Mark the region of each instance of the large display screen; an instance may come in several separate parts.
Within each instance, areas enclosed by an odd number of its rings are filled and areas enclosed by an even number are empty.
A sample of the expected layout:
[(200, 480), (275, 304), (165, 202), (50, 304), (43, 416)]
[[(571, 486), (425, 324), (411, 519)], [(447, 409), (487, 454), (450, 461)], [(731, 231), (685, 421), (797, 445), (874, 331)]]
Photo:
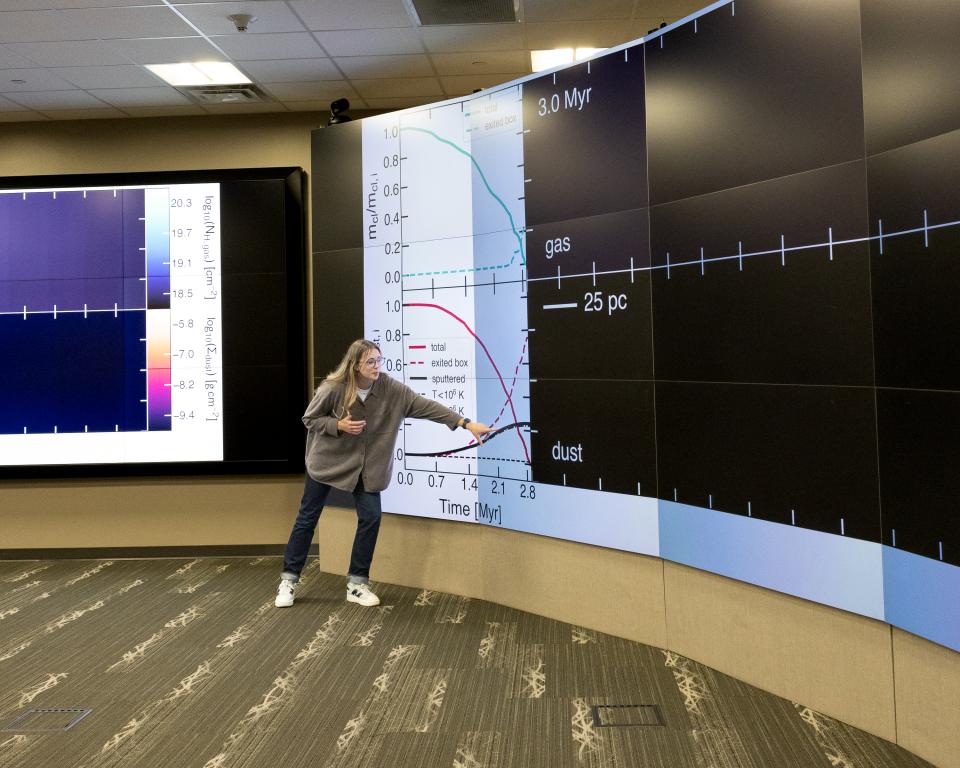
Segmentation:
[[(302, 404), (304, 390), (301, 173), (293, 168), (132, 176), (5, 179), (0, 190), (0, 353), (5, 369), (0, 379), (0, 467), (7, 474), (113, 473), (119, 471), (215, 471), (249, 469), (296, 471), (302, 463), (295, 433), (289, 426), (260, 428), (267, 416), (282, 426)], [(275, 331), (286, 354), (275, 360), (261, 358), (254, 327)], [(246, 379), (261, 376), (280, 387), (265, 398), (256, 397)], [(262, 442), (256, 447), (244, 436), (252, 428)], [(288, 348), (288, 333), (299, 347)]]
[[(954, 107), (935, 98), (909, 118), (929, 125), (901, 146), (873, 147), (873, 136), (900, 136), (901, 114), (876, 107), (868, 91), (891, 45), (922, 48), (922, 29), (960, 24), (934, 2), (917, 5), (914, 37), (900, 34), (893, 0), (858, 0), (813, 4), (791, 0), (720, 2), (650, 38), (573, 66), (471, 96), (314, 132), (315, 176), (335, 170), (336, 190), (316, 190), (314, 228), (315, 311), (317, 378), (334, 365), (349, 339), (363, 334), (381, 344), (387, 374), (497, 430), (482, 446), (430, 422), (406, 422), (397, 438), (395, 477), (384, 498), (388, 511), (488, 524), (651, 554), (885, 620), (960, 650), (960, 526), (947, 504), (960, 451), (960, 368), (943, 340), (960, 331), (955, 253), (960, 241), (960, 128)], [(957, 53), (945, 41), (931, 56), (960, 75)]]

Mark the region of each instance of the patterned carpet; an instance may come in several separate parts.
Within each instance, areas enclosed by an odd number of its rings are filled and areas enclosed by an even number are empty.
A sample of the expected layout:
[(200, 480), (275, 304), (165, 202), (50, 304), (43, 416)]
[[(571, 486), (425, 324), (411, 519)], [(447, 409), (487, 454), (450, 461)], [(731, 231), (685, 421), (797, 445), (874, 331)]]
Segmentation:
[(196, 767), (371, 768), (439, 767), (448, 768), (627, 768), (812, 768), (911, 768), (930, 765), (899, 747), (740, 682), (673, 653), (486, 602), (439, 593), (375, 583), (383, 605), (371, 609), (344, 602), (343, 578), (321, 573), (315, 557), (306, 571), (293, 608), (273, 608), (280, 558), (244, 558), (0, 562), (0, 764), (4, 768)]

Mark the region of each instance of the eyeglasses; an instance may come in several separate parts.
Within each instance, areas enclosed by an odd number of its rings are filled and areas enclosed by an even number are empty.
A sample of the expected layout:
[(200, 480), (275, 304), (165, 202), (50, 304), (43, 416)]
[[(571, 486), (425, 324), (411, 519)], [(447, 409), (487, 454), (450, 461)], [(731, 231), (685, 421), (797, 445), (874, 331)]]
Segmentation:
[(369, 368), (373, 368), (381, 365), (383, 361), (384, 357), (376, 357), (363, 361), (363, 365)]

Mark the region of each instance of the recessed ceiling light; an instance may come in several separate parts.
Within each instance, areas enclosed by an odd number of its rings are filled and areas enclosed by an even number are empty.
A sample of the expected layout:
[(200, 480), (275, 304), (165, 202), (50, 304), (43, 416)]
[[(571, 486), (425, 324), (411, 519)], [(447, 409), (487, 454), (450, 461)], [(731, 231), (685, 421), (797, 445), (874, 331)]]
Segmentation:
[(531, 51), (531, 64), (533, 72), (538, 72), (567, 64), (590, 57), (604, 49), (600, 48), (581, 47), (577, 48), (565, 48)]
[(573, 62), (574, 58), (574, 48), (562, 48), (560, 49), (536, 50), (531, 50), (531, 61), (532, 69), (535, 73)]
[(597, 48), (583, 47), (575, 49), (575, 59), (579, 61), (590, 57), (604, 50), (603, 48)]
[(228, 62), (195, 62), (189, 63), (146, 65), (148, 69), (171, 85), (176, 86), (225, 85), (250, 83), (252, 81), (244, 75), (232, 64)]

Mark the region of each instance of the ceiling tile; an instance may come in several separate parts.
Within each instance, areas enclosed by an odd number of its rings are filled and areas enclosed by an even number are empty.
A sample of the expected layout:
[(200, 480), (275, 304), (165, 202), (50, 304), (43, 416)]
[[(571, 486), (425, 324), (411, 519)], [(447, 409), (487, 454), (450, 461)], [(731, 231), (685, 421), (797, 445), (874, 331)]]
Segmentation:
[(196, 115), (203, 115), (207, 114), (199, 105), (168, 105), (166, 106), (135, 107), (123, 106), (123, 111), (133, 117), (154, 117), (173, 116)]
[(468, 53), (440, 53), (432, 54), (431, 58), (439, 75), (483, 75), (493, 73), (512, 73), (525, 70), (529, 73), (530, 67), (530, 60), (529, 53), (523, 49), (515, 51), (495, 51)]
[(344, 97), (351, 99), (356, 96), (356, 92), (350, 84), (342, 80), (336, 81), (321, 81), (286, 83), (263, 83), (262, 87), (280, 101), (323, 101), (328, 105), (331, 100)]
[[(322, 122), (325, 125), (330, 113), (329, 105), (331, 100), (317, 100), (315, 101), (293, 101), (285, 102), (285, 106), (292, 111), (304, 112), (315, 111), (322, 114)], [(349, 97), (350, 107), (350, 111), (368, 109), (366, 101), (356, 96)]]
[(4, 10), (72, 9), (106, 7), (139, 6), (146, 6), (151, 5), (160, 6), (164, 4), (162, 0), (3, 0)]
[(523, 77), (528, 73), (516, 73), (512, 74), (500, 74), (465, 76), (449, 76), (440, 78), (447, 96), (467, 95), (479, 89), (484, 89), (496, 87), (515, 79)]
[(291, 0), (289, 4), (311, 30), (350, 29), (380, 28), (387, 27), (414, 27), (414, 22), (408, 13), (402, 0), (325, 0), (321, 3), (314, 0)]
[[(50, 91), (67, 90), (73, 87), (72, 84), (59, 77), (50, 70), (36, 68), (32, 69), (10, 69), (0, 70), (0, 93), (12, 93), (42, 91)], [(23, 80), (25, 83), (15, 83), (14, 80)]]
[(335, 31), (318, 31), (313, 34), (330, 56), (350, 56), (423, 53), (424, 47), (415, 28), (393, 28), (386, 29), (349, 30)]
[(637, 16), (656, 16), (665, 20), (669, 23), (673, 22), (704, 8), (708, 4), (700, 0), (649, 0), (643, 7)]
[(443, 89), (438, 79), (434, 77), (424, 77), (422, 78), (387, 79), (363, 80), (353, 80), (352, 84), (363, 99), (397, 97), (435, 97), (439, 100), (443, 95)]
[(280, 104), (273, 102), (268, 103), (239, 103), (202, 105), (202, 109), (209, 114), (232, 114), (255, 113), (286, 112), (287, 110)]
[(0, 97), (0, 111), (22, 111), (26, 109), (25, 107), (7, 99)]
[[(306, 28), (283, 0), (262, 0), (258, 2), (219, 2), (199, 4), (193, 3), (174, 3), (177, 9), (206, 35), (222, 35), (253, 36), (264, 33), (302, 32)], [(256, 17), (245, 33), (238, 32), (233, 22), (227, 16), (239, 13), (248, 13)]]
[(158, 86), (162, 82), (159, 78), (140, 66), (132, 65), (122, 65), (120, 66), (66, 67), (53, 70), (58, 75), (75, 86), (83, 89), (104, 88), (128, 88)]
[(90, 94), (111, 105), (124, 108), (129, 107), (160, 105), (187, 105), (191, 104), (190, 100), (172, 87), (160, 86), (162, 87), (96, 89), (88, 91)]
[(292, 59), (325, 57), (326, 53), (314, 39), (309, 32), (296, 33), (219, 36), (210, 39), (219, 46), (235, 61)]
[(586, 3), (582, 0), (524, 0), (524, 21), (529, 22), (547, 21), (612, 19), (627, 20), (632, 19), (634, 0), (590, 0)]
[(525, 47), (522, 24), (510, 23), (499, 24), (451, 25), (424, 27), (419, 31), (428, 51), (435, 52), (450, 52), (521, 49)]
[(258, 82), (269, 82), (273, 83), (314, 81), (319, 80), (342, 80), (342, 74), (334, 65), (330, 59), (324, 58), (312, 59), (269, 61), (250, 61), (242, 63), (242, 70)]
[(89, 108), (85, 109), (54, 109), (42, 110), (43, 114), (53, 120), (74, 120), (93, 119), (116, 118), (123, 118), (127, 116), (120, 110), (113, 108)]
[(396, 110), (403, 109), (414, 106), (419, 106), (435, 102), (437, 98), (421, 97), (406, 98), (392, 97), (380, 98), (367, 99), (366, 101), (370, 109)]
[(148, 39), (124, 40), (114, 40), (104, 43), (112, 50), (132, 61), (141, 64), (175, 63), (193, 61), (222, 61), (225, 57), (200, 36)]
[(599, 21), (582, 23), (568, 22), (526, 23), (527, 44), (532, 50), (564, 47), (583, 47), (604, 48), (613, 46), (633, 39), (633, 28), (631, 24), (613, 21)]
[(34, 59), (26, 58), (17, 51), (18, 47), (16, 44), (5, 44), (0, 46), (0, 69), (7, 68), (27, 68), (42, 64)]
[[(330, 99), (346, 96), (354, 102), (354, 109), (392, 109), (444, 99), (445, 94), (468, 94), (476, 88), (488, 89), (529, 73), (528, 49), (576, 46), (606, 47), (635, 41), (664, 20), (670, 22), (698, 9), (706, 0), (522, 0), (523, 23), (416, 26), (410, 0), (0, 0), (0, 93), (8, 96), (6, 108), (0, 96), (0, 113), (38, 115), (11, 101), (57, 102), (43, 110), (68, 120), (70, 115), (159, 114), (198, 114), (288, 110), (327, 113)], [(210, 110), (188, 102), (138, 65), (229, 58), (278, 101), (265, 105), (215, 105)], [(227, 17), (241, 11), (259, 16), (247, 33), (238, 33)], [(96, 97), (107, 99), (116, 109), (101, 103)], [(26, 84), (12, 84), (13, 79), (27, 79)]]
[(24, 109), (16, 111), (4, 111), (0, 108), (0, 123), (17, 122), (26, 122), (44, 120), (50, 119), (39, 113), (29, 110)]
[(0, 42), (19, 42), (111, 39), (115, 38), (166, 37), (189, 35), (194, 31), (170, 9), (164, 6), (100, 8), (74, 10), (53, 10), (0, 12)]
[(348, 78), (378, 78), (417, 77), (433, 75), (434, 70), (427, 56), (423, 54), (411, 55), (370, 56), (338, 57), (334, 60)]
[(7, 98), (26, 107), (42, 111), (65, 109), (105, 108), (106, 104), (83, 91), (77, 90), (69, 91), (53, 91), (7, 94)]
[(98, 40), (86, 40), (84, 41), (15, 43), (4, 46), (30, 59), (38, 66), (48, 67), (94, 66), (122, 64), (128, 64), (130, 61)]

